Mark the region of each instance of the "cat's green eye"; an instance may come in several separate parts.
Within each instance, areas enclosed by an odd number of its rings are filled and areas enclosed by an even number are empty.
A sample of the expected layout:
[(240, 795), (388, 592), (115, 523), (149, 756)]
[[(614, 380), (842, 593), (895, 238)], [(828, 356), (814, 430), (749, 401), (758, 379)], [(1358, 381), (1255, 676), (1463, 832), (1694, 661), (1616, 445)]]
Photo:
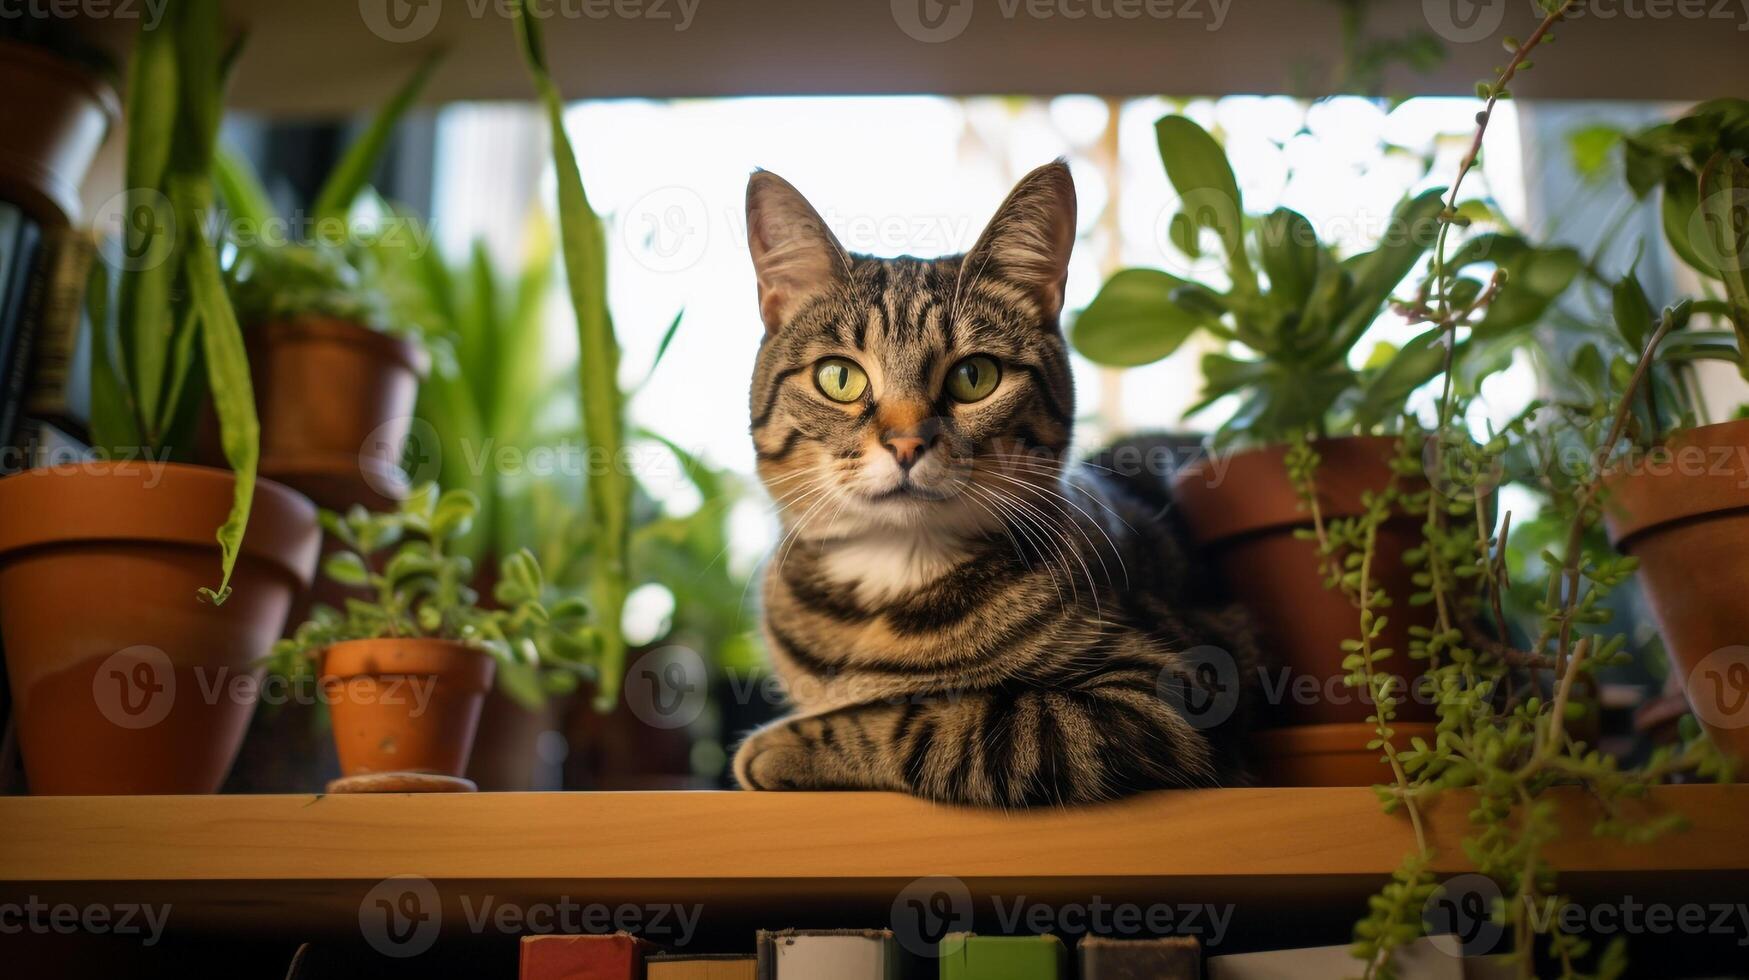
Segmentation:
[(966, 403), (977, 402), (989, 396), (996, 388), (1001, 376), (1001, 370), (997, 361), (988, 356), (976, 355), (961, 360), (950, 371), (947, 381), (947, 392), (956, 400)]
[(820, 391), (831, 400), (842, 403), (854, 402), (861, 398), (867, 389), (869, 381), (867, 374), (855, 363), (845, 358), (831, 357), (820, 362), (815, 371), (815, 380)]

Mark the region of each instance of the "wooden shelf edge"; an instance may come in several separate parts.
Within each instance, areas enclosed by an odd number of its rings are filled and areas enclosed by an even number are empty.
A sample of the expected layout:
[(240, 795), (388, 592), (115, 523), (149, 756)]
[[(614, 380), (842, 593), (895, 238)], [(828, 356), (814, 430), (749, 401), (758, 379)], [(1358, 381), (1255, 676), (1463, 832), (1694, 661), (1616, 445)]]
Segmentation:
[[(392, 796), (0, 797), (0, 882), (111, 881), (366, 881), (405, 873), (446, 880), (543, 881), (902, 879), (922, 876), (1151, 879), (1376, 876), (1392, 872), (1414, 843), (1407, 820), (1383, 814), (1371, 789), (1245, 789), (1163, 792), (1097, 808), (1006, 813), (950, 808), (892, 794), (582, 793)], [(1749, 786), (1688, 786), (1659, 788), (1643, 805), (1651, 812), (1681, 812), (1691, 827), (1646, 846), (1599, 842), (1591, 833), (1598, 807), (1576, 791), (1556, 791), (1563, 834), (1546, 851), (1557, 870), (1583, 873), (1749, 871)], [(1428, 822), (1440, 872), (1466, 870), (1459, 842), (1469, 829), (1467, 800), (1453, 793), (1432, 809)]]

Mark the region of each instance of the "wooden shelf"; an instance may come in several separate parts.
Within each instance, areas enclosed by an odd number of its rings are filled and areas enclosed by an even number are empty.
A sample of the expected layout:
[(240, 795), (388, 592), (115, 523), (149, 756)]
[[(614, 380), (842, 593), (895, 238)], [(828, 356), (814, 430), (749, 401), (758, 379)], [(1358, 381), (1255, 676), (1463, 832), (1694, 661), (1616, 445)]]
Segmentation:
[[(1195, 904), (1224, 916), (1221, 950), (1341, 943), (1373, 893), (1414, 845), (1408, 821), (1382, 814), (1371, 790), (1361, 789), (1245, 789), (1164, 793), (1081, 810), (1004, 813), (949, 808), (889, 794), (595, 793), (402, 796), (235, 796), (98, 798), (0, 798), (0, 909), (14, 903), (169, 907), (164, 941), (147, 949), (131, 937), (42, 934), (8, 938), (34, 974), (159, 976), (236, 975), (235, 963), (282, 964), (300, 940), (381, 979), (514, 976), (517, 937), (524, 929), (483, 924), (481, 908), (551, 909), (558, 903), (694, 910), (689, 949), (746, 949), (754, 928), (867, 926), (893, 923), (906, 888), (919, 878), (959, 878), (985, 930), (1016, 900), (1044, 909)], [(1589, 832), (1597, 807), (1578, 793), (1555, 793), (1563, 834), (1546, 849), (1565, 890), (1583, 900), (1749, 902), (1749, 786), (1665, 787), (1642, 804), (1650, 813), (1682, 812), (1692, 827), (1649, 846), (1596, 841)], [(422, 876), (435, 891), (442, 937), (429, 953), (403, 962), (375, 955), (360, 930), (381, 901), (380, 882), (395, 876)], [(1465, 871), (1460, 842), (1469, 825), (1466, 800), (1453, 794), (1428, 814), (1440, 873)], [(1741, 952), (1722, 939), (1701, 963), (1715, 972)], [(1666, 944), (1646, 952), (1658, 963), (1689, 948)]]
[[(941, 806), (894, 794), (679, 792), (341, 796), (17, 797), (0, 799), (0, 881), (179, 880), (219, 881), (370, 880), (405, 873), (455, 880), (789, 879), (905, 878), (944, 873), (964, 878), (1029, 877), (1177, 878), (1258, 876), (1274, 878), (1389, 874), (1414, 842), (1407, 820), (1382, 814), (1371, 789), (1239, 789), (1159, 793), (1100, 807), (1003, 813)], [(1749, 785), (1662, 788), (1648, 803), (1649, 810), (1684, 812), (1693, 827), (1650, 846), (1599, 845), (1588, 832), (1596, 810), (1575, 794), (1558, 794), (1567, 831), (1547, 852), (1558, 869), (1589, 872), (1749, 870)], [(1458, 844), (1468, 825), (1463, 797), (1451, 795), (1431, 813), (1430, 828), (1442, 872), (1466, 869)]]

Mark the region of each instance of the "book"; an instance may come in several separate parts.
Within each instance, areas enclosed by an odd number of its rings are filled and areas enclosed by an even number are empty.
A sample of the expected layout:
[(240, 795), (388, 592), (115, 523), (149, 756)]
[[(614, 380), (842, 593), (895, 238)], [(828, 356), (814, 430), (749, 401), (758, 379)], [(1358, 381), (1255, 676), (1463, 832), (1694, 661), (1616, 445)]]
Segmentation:
[(1054, 935), (1018, 936), (981, 936), (970, 933), (949, 933), (939, 944), (939, 975), (942, 980), (1052, 980), (1067, 976), (1067, 950)]
[(643, 977), (645, 957), (656, 947), (646, 941), (625, 932), (602, 935), (543, 935), (522, 937), (520, 954), (519, 980), (638, 980)]
[(758, 980), (896, 980), (900, 976), (899, 951), (891, 930), (798, 930), (768, 931), (758, 932)]
[[(1360, 962), (1353, 957), (1350, 945), (1340, 945), (1213, 956), (1207, 962), (1209, 980), (1318, 980), (1356, 975), (1360, 972)], [(1401, 980), (1466, 980), (1465, 960), (1450, 954), (1426, 937), (1398, 948), (1393, 958), (1396, 976)]]
[[(68, 431), (81, 432), (89, 421), (89, 351), (85, 336), (87, 286), (97, 251), (95, 239), (88, 233), (75, 229), (61, 229), (45, 235), (38, 270), (41, 282), (29, 319), (28, 378), (24, 390), (23, 411), (27, 416), (52, 421)], [(79, 362), (82, 353), (85, 360), (82, 371)]]
[(13, 205), (0, 202), (0, 446), (8, 445), (23, 404), (28, 376), (31, 326), (30, 315), (34, 295), (42, 292), (41, 277), (36, 274), (40, 249), (41, 232), (38, 226)]
[(1169, 937), (1134, 939), (1117, 939), (1089, 936), (1077, 943), (1080, 980), (1199, 980), (1202, 976), (1202, 955), (1200, 943), (1195, 937)]
[(665, 953), (651, 955), (646, 961), (646, 977), (650, 980), (757, 980), (757, 956), (737, 954), (695, 954)]

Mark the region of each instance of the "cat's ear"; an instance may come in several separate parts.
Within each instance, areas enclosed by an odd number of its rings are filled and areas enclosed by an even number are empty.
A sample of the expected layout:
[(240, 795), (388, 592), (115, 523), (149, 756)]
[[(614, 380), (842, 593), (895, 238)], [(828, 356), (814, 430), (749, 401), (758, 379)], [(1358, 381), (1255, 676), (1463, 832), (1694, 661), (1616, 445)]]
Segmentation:
[(749, 180), (746, 203), (749, 247), (757, 276), (760, 308), (768, 333), (774, 333), (807, 302), (846, 280), (848, 273), (846, 253), (818, 213), (792, 185), (774, 173), (757, 170)]
[(1074, 186), (1066, 162), (1061, 159), (1036, 169), (1023, 178), (1006, 199), (967, 256), (961, 275), (1003, 281), (1030, 294), (1040, 305), (1047, 319), (1053, 319), (1061, 312), (1071, 251), (1076, 237), (1077, 203)]

